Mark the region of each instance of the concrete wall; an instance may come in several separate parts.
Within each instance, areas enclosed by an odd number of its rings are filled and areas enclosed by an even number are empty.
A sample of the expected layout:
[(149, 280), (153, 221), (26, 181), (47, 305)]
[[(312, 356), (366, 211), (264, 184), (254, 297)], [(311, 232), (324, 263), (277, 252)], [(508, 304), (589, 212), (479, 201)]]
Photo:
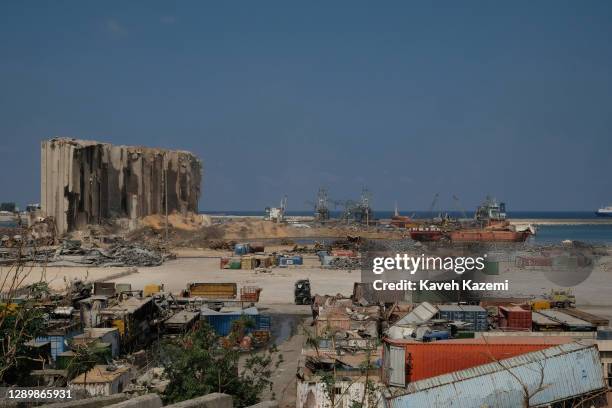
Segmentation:
[(180, 408), (232, 408), (233, 405), (232, 398), (230, 395), (219, 393), (213, 393), (204, 396), (189, 400), (184, 401), (174, 404), (165, 407)]
[(88, 224), (98, 224), (105, 220), (120, 218), (136, 219), (151, 214), (164, 214), (166, 202), (169, 211), (197, 211), (202, 173), (202, 165), (199, 159), (189, 152), (130, 146), (116, 146), (105, 143), (64, 138), (56, 138), (41, 142), (41, 205), (43, 214), (54, 217), (59, 234), (76, 229)]
[(121, 402), (127, 400), (128, 398), (127, 394), (115, 394), (115, 395), (95, 397), (83, 399), (75, 399), (70, 401), (47, 404), (42, 405), (41, 408), (101, 408)]
[[(362, 381), (349, 382), (351, 381), (336, 381), (334, 385), (337, 389), (334, 406), (339, 407), (350, 407), (353, 402), (360, 402), (364, 400), (364, 408), (380, 408), (384, 407), (384, 402), (378, 391), (374, 391), (364, 399), (365, 383)], [(331, 408), (332, 404), (326, 391), (326, 387), (324, 383), (314, 379), (311, 381), (298, 381), (297, 387), (296, 408)]]
[(152, 393), (136, 397), (135, 397), (125, 401), (114, 404), (107, 407), (109, 408), (159, 408), (163, 406), (161, 399), (158, 394)]

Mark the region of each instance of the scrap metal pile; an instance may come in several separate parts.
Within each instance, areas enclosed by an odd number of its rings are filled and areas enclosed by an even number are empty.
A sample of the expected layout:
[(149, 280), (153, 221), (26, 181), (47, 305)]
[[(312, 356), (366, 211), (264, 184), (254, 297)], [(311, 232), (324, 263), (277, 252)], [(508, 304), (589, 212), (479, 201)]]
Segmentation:
[(157, 248), (148, 247), (141, 244), (121, 242), (113, 245), (106, 249), (98, 248), (83, 248), (80, 241), (70, 240), (66, 240), (61, 247), (57, 249), (53, 257), (50, 262), (58, 262), (91, 265), (107, 267), (116, 266), (159, 266), (167, 259), (171, 257), (171, 254), (164, 253), (161, 249)]

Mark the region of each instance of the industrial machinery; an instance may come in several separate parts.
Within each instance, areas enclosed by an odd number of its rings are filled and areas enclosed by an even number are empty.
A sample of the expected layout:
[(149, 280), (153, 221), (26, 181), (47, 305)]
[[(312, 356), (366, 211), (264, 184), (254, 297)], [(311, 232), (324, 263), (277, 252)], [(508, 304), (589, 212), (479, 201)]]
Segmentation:
[(275, 222), (280, 223), (284, 221), (284, 216), (287, 204), (287, 196), (285, 196), (281, 199), (279, 207), (269, 207), (265, 208), (266, 216), (267, 220)]
[(548, 297), (550, 301), (552, 307), (563, 308), (575, 307), (576, 302), (576, 298), (571, 289), (552, 289)]
[(330, 212), (328, 206), (328, 196), (326, 188), (320, 188), (317, 195), (317, 200), (314, 206), (314, 215), (316, 221), (324, 221), (329, 220), (330, 216)]
[(304, 305), (311, 304), (312, 298), (310, 288), (310, 281), (307, 279), (303, 280), (299, 280), (295, 283), (294, 288), (294, 299), (296, 305)]
[(369, 190), (364, 187), (359, 201), (348, 200), (342, 201), (336, 201), (335, 204), (343, 206), (344, 208), (341, 219), (347, 222), (355, 222), (369, 225), (368, 224), (374, 220), (373, 211), (370, 206), (371, 194)]

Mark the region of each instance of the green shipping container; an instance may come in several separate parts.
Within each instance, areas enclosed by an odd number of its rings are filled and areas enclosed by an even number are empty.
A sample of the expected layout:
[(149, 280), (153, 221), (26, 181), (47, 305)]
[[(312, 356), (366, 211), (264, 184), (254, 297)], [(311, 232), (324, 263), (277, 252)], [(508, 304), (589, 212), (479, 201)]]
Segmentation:
[(460, 331), (455, 334), (454, 338), (459, 339), (471, 339), (475, 337), (475, 333), (473, 332), (464, 331)]
[(485, 266), (483, 270), (483, 273), (489, 275), (499, 275), (499, 262), (497, 261), (484, 261)]

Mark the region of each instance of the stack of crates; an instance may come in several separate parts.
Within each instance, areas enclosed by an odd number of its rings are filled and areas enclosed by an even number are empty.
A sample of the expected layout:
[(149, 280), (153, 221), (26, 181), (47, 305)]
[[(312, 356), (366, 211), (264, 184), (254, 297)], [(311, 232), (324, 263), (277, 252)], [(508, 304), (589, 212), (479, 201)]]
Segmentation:
[(438, 305), (439, 314), (439, 318), (447, 320), (458, 321), (462, 321), (471, 324), (474, 331), (488, 331), (488, 322), (487, 311), (480, 306), (464, 305)]

